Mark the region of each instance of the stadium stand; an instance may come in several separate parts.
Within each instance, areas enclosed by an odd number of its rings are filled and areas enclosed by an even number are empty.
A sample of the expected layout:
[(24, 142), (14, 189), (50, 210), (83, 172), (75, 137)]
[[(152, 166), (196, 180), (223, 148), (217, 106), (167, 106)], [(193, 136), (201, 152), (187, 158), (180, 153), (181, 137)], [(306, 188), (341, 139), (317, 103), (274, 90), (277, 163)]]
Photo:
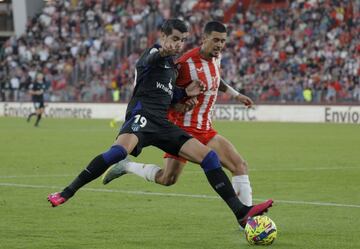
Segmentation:
[[(252, 1), (248, 0), (222, 1), (184, 0), (169, 1), (139, 0), (131, 1), (115, 0), (111, 1), (97, 0), (62, 0), (58, 1), (48, 1), (41, 13), (29, 21), (25, 34), (17, 39), (13, 37), (7, 41), (0, 51), (0, 100), (5, 101), (26, 101), (30, 99), (25, 90), (34, 79), (37, 72), (43, 72), (49, 89), (46, 97), (47, 101), (125, 102), (129, 99), (132, 90), (134, 66), (142, 50), (153, 42), (157, 29), (164, 19), (171, 17), (184, 18), (191, 27), (191, 35), (186, 48), (194, 47), (201, 42), (201, 29), (206, 22), (213, 19), (226, 22), (229, 29), (229, 41), (222, 58), (222, 76), (237, 89), (250, 96), (258, 103), (360, 103), (360, 14), (358, 1), (342, 0)], [(223, 95), (219, 95), (219, 102), (232, 101)]]

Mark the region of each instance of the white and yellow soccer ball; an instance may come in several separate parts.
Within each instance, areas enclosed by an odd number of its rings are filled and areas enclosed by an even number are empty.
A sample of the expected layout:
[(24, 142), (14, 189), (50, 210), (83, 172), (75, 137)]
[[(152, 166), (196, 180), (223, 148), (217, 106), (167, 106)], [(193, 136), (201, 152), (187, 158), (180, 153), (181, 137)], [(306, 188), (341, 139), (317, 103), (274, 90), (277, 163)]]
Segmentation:
[(249, 244), (254, 245), (269, 245), (273, 243), (277, 236), (277, 229), (275, 224), (269, 217), (262, 215), (260, 216), (256, 216), (249, 219), (245, 227), (245, 237)]

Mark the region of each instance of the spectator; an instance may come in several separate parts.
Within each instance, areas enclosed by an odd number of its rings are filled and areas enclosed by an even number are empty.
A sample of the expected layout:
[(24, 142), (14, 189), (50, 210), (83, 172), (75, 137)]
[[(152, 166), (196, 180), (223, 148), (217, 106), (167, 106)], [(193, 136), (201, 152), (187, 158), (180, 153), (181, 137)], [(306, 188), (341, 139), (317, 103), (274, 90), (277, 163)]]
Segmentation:
[[(2, 96), (8, 100), (8, 88), (18, 86), (16, 76), (23, 86), (27, 78), (34, 80), (34, 72), (38, 71), (43, 73), (50, 84), (49, 99), (55, 101), (75, 100), (80, 101), (115, 101), (113, 92), (119, 90), (120, 100), (126, 102), (130, 98), (134, 79), (134, 66), (139, 56), (139, 52), (148, 44), (153, 42), (154, 33), (158, 25), (168, 16), (185, 19), (192, 28), (192, 33), (188, 42), (188, 48), (200, 44), (201, 32), (205, 22), (211, 19), (222, 20), (226, 14), (230, 36), (227, 48), (222, 57), (222, 76), (237, 89), (251, 96), (255, 101), (288, 102), (305, 102), (308, 98), (303, 95), (311, 91), (311, 102), (359, 102), (360, 54), (360, 18), (358, 1), (347, 0), (341, 1), (334, 0), (294, 1), (286, 8), (263, 11), (251, 8), (245, 11), (240, 4), (235, 12), (228, 11), (233, 1), (165, 0), (134, 0), (126, 1), (106, 0), (48, 1), (41, 14), (29, 21), (25, 34), (17, 40), (13, 37), (6, 42), (3, 49), (4, 58), (3, 63), (6, 72), (19, 72), (10, 74), (10, 80), (2, 79)], [(18, 100), (25, 100), (20, 87), (15, 95)], [(228, 101), (223, 95), (219, 95), (218, 101)], [(116, 87), (111, 86), (115, 79)]]

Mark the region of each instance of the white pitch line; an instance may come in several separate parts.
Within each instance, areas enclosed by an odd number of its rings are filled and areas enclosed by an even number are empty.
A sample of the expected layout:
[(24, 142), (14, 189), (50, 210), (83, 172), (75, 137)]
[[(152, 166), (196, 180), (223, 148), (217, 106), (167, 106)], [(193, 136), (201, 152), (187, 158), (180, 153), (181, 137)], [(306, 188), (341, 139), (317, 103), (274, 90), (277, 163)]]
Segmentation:
[(323, 167), (303, 168), (299, 168), (291, 166), (287, 167), (289, 168), (275, 168), (257, 169), (256, 168), (252, 169), (250, 167), (249, 171), (312, 171), (325, 170), (323, 171), (330, 170), (351, 170), (355, 169), (360, 170), (360, 167)]
[[(259, 172), (257, 171), (264, 172), (288, 172), (307, 171), (321, 171), (346, 170), (360, 170), (360, 167), (328, 167), (308, 168), (294, 168), (291, 166), (287, 167), (289, 168), (261, 168), (263, 169), (257, 168), (251, 168), (250, 166), (249, 171), (252, 172)], [(203, 173), (203, 171), (199, 169), (200, 170), (187, 170), (183, 172), (185, 173)]]
[[(220, 199), (217, 196), (205, 195), (183, 194), (179, 193), (164, 193), (156, 192), (134, 191), (119, 190), (113, 189), (82, 188), (81, 190), (93, 192), (121, 193), (123, 194), (138, 195), (164, 196), (167, 197), (181, 197), (192, 198), (215, 199)], [(276, 198), (275, 203), (294, 204), (306, 205), (323, 206), (339, 207), (356, 208), (360, 208), (360, 205), (352, 204), (331, 203), (327, 202), (311, 202), (307, 201), (277, 200)], [(5, 187), (29, 188), (48, 189), (61, 189), (61, 187), (57, 186), (33, 185), (24, 184), (6, 183), (0, 183), (0, 186)], [(259, 201), (264, 201), (264, 199), (253, 199)]]
[(0, 176), (0, 179), (6, 179), (23, 178), (40, 178), (57, 177), (65, 177), (76, 176), (76, 174), (71, 175), (69, 174), (61, 174), (57, 175), (56, 174), (52, 175), (14, 175), (4, 176)]
[[(333, 167), (303, 168), (294, 168), (290, 166), (288, 167), (290, 168), (264, 168), (266, 169), (250, 168), (249, 170), (250, 172), (255, 171), (310, 171), (325, 170), (323, 171), (330, 170), (351, 170), (356, 169), (360, 170), (360, 167)], [(1, 176), (0, 174), (0, 179), (21, 178), (36, 178), (57, 177), (68, 177), (75, 176), (78, 174), (76, 173), (72, 174), (61, 174), (55, 175), (57, 174), (50, 175), (52, 174), (46, 175), (11, 175), (9, 176), (5, 175)], [(199, 169), (197, 170), (193, 169), (187, 170), (183, 172), (186, 173), (192, 173), (190, 174), (197, 173), (203, 173), (203, 171)]]

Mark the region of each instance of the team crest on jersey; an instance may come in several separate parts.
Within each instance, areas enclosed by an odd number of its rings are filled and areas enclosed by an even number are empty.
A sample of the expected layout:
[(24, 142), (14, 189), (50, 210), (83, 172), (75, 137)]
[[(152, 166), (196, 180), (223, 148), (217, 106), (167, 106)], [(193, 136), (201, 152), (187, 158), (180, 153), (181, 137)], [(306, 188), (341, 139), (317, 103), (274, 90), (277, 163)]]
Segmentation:
[(140, 127), (141, 126), (137, 123), (133, 123), (131, 126), (131, 129), (135, 132), (139, 131)]

